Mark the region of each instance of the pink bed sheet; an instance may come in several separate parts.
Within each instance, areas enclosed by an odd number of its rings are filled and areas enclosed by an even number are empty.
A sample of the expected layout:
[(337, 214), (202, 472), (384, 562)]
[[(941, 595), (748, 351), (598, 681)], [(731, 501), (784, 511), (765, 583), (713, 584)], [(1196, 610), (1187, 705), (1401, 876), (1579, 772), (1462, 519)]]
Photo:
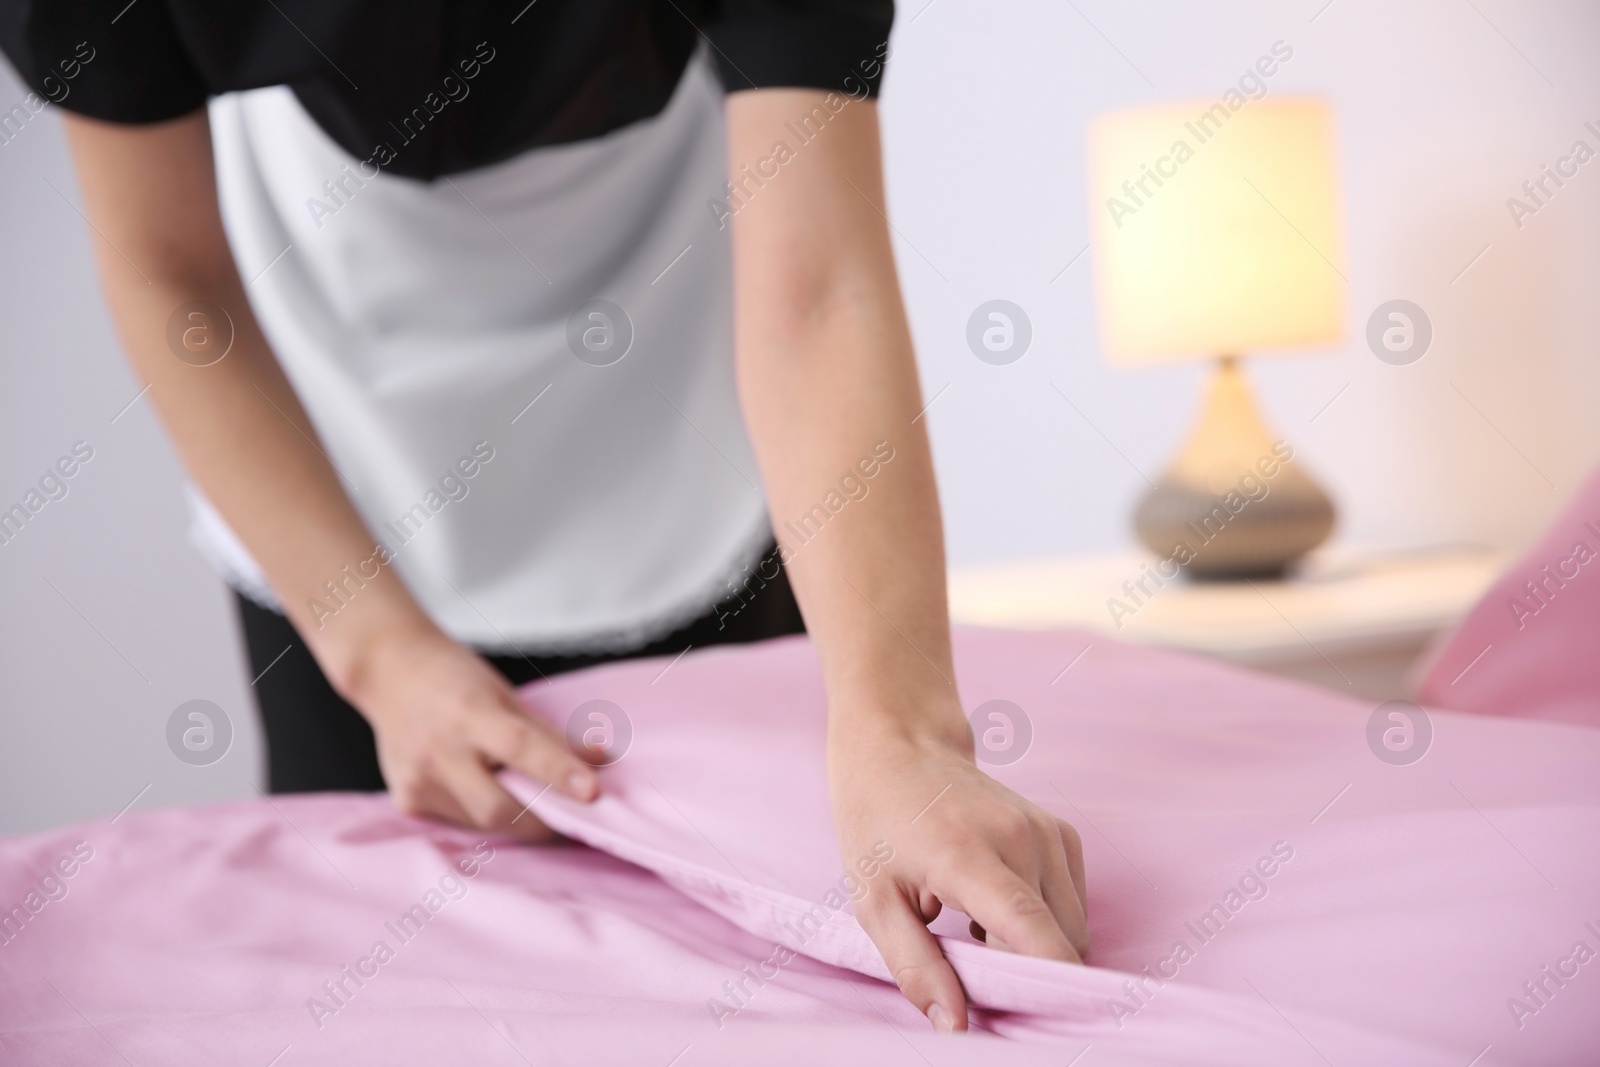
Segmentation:
[(640, 1063), (1215, 1064), (1586, 1064), (1600, 1051), (1600, 730), (1430, 709), (1425, 756), (1402, 766), (1379, 757), (1371, 704), (1185, 656), (1117, 645), (1080, 634), (957, 633), (958, 682), (969, 706), (1011, 700), (1032, 727), (1027, 754), (992, 773), (1077, 826), (1084, 836), (1094, 947), (1087, 968), (1016, 957), (973, 943), (956, 915), (935, 924), (976, 1006), (973, 1036), (939, 1039), (884, 980), (882, 964), (836, 892), (841, 876), (824, 794), (821, 684), (812, 650), (802, 638), (603, 668), (529, 687), (529, 706), (559, 724), (592, 699), (614, 702), (632, 723), (631, 747), (605, 774), (606, 797), (587, 808), (543, 795), (533, 810), (587, 847), (525, 848), (397, 816), (382, 797), (317, 796), (143, 813), (0, 842), (0, 906), (44, 900), (0, 949), (0, 1061), (7, 1063)]

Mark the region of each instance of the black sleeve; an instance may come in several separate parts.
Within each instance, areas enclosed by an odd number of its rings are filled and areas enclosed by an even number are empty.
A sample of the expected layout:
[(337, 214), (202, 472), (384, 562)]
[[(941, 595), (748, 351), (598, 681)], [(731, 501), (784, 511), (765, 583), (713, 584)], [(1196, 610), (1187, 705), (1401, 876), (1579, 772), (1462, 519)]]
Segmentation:
[(894, 14), (893, 0), (722, 0), (711, 5), (703, 27), (723, 85), (728, 92), (755, 88), (800, 87), (828, 90), (857, 97), (877, 96), (888, 51), (888, 37)]
[(207, 88), (185, 45), (163, 0), (0, 0), (0, 45), (22, 79), (38, 94), (67, 110), (93, 118), (122, 123), (149, 123), (181, 116), (205, 105)]

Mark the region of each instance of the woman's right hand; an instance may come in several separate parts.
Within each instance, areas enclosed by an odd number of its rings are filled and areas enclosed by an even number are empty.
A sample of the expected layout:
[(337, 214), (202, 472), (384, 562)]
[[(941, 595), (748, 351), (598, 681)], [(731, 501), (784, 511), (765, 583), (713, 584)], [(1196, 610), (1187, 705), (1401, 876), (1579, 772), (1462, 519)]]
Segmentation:
[(547, 840), (554, 834), (497, 783), (493, 772), (502, 766), (514, 768), (575, 799), (588, 802), (599, 794), (598, 776), (592, 766), (573, 752), (560, 734), (522, 708), (509, 684), (483, 659), (433, 627), (417, 632), (384, 637), (363, 655), (345, 683), (343, 695), (365, 716), (375, 732), (380, 765), (394, 803), (402, 811), (533, 840)]
[[(361, 594), (328, 620), (312, 608), (331, 584), (347, 580), (352, 562), (372, 558), (376, 542), (353, 506), (320, 438), (255, 319), (227, 239), (219, 208), (208, 112), (203, 110), (161, 123), (122, 125), (67, 114), (64, 118), (89, 219), (101, 240), (94, 245), (110, 305), (129, 355), (183, 459), (186, 468), (264, 569), (282, 606), (337, 691), (361, 711), (376, 732), (380, 764), (397, 806), (406, 811), (539, 840), (552, 834), (497, 784), (491, 772), (502, 764), (525, 772), (580, 800), (592, 799), (599, 789), (595, 772), (555, 731), (526, 714), (503, 679), (485, 662), (436, 628), (389, 566), (360, 583)], [(181, 358), (168, 342), (171, 316), (198, 298), (213, 304), (230, 318), (235, 331), (225, 357), (204, 365)]]

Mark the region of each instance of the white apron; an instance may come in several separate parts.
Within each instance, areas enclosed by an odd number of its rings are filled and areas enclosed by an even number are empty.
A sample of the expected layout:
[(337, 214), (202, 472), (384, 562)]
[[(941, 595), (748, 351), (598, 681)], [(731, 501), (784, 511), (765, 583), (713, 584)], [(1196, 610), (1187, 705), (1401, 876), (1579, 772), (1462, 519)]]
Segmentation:
[[(591, 141), (530, 151), (510, 161), (428, 183), (376, 173), (332, 142), (283, 86), (217, 98), (210, 107), (223, 218), (253, 309), (358, 510), (426, 610), (451, 636), (478, 647), (552, 653), (633, 648), (706, 612), (771, 537), (758, 476), (735, 398), (732, 358), (730, 246), (707, 201), (722, 197), (725, 161), (721, 92), (703, 57), (696, 56), (664, 113)], [(277, 603), (260, 570), (214, 508), (195, 490), (194, 541), (234, 587), (270, 607)], [(337, 625), (338, 598), (323, 597), (322, 625)], [(327, 578), (353, 598), (360, 589), (337, 572)]]

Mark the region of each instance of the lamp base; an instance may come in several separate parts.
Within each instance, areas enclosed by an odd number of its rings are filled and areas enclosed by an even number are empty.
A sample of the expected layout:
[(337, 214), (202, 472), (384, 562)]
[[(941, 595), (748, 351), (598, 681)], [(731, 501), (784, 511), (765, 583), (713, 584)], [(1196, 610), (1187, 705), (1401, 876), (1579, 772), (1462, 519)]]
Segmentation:
[(1222, 357), (1210, 381), (1200, 419), (1174, 463), (1140, 501), (1133, 519), (1141, 543), (1197, 579), (1273, 578), (1327, 538), (1335, 524), (1335, 509), (1329, 497), (1295, 461), (1292, 447), (1272, 437), (1258, 413), (1245, 378), (1232, 357)]

